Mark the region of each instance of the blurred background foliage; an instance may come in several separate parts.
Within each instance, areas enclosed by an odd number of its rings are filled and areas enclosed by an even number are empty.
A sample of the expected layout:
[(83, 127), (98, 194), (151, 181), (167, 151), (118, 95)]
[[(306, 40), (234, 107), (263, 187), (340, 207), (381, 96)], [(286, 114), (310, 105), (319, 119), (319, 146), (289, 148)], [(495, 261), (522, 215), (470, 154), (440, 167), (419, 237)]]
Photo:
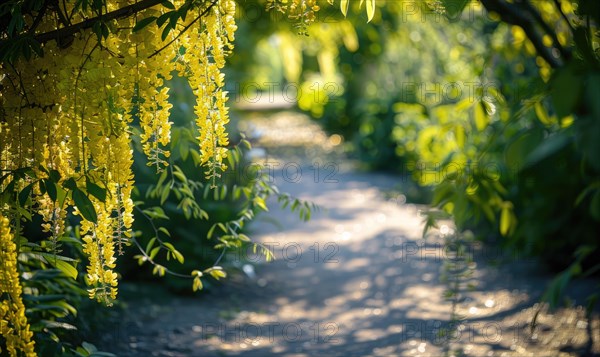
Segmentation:
[[(368, 169), (389, 171), (409, 176), (422, 187), (423, 195), (411, 195), (418, 200), (429, 199), (434, 208), (427, 217), (428, 225), (434, 225), (436, 217), (451, 215), (460, 232), (471, 231), (482, 241), (496, 241), (519, 256), (537, 256), (558, 274), (556, 281), (566, 282), (573, 277), (598, 273), (600, 218), (600, 82), (599, 40), (600, 4), (594, 1), (515, 2), (487, 1), (449, 1), (381, 1), (372, 21), (367, 23), (357, 1), (352, 3), (347, 19), (324, 1), (316, 23), (308, 28), (308, 36), (298, 36), (289, 20), (258, 10), (264, 8), (261, 2), (243, 1), (240, 16), (248, 21), (241, 22), (239, 47), (255, 48), (253, 52), (240, 51), (233, 57), (232, 70), (240, 79), (233, 91), (243, 97), (246, 89), (265, 92), (276, 87), (283, 91), (285, 98), (296, 102), (299, 109), (307, 112), (329, 132), (343, 135), (348, 152)], [(546, 299), (557, 304), (565, 284), (552, 284)], [(515, 11), (531, 17), (533, 25), (516, 26)]]

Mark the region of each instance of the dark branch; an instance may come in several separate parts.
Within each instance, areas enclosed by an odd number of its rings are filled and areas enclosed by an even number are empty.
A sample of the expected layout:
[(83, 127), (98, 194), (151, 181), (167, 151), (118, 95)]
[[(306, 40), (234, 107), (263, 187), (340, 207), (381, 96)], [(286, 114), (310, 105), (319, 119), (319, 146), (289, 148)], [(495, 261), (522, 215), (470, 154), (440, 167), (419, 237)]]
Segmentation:
[(66, 18), (65, 14), (63, 12), (58, 3), (58, 0), (54, 0), (53, 5), (54, 10), (55, 10), (58, 17), (58, 19), (63, 25), (63, 26), (67, 27), (72, 25), (70, 21), (70, 19)]
[(539, 12), (531, 5), (529, 1), (523, 0), (522, 2), (527, 10), (533, 17), (542, 28), (551, 38), (553, 42), (553, 46), (558, 50), (562, 58), (567, 60), (570, 58), (571, 54), (564, 49), (560, 43), (557, 36), (556, 31), (545, 22)]
[(562, 17), (568, 26), (571, 31), (572, 34), (575, 34), (575, 30), (569, 19), (563, 11), (562, 8), (562, 6), (559, 0), (554, 0), (555, 5), (557, 9), (560, 13)]
[(537, 52), (545, 61), (549, 63), (551, 67), (556, 68), (563, 66), (563, 61), (555, 56), (552, 50), (543, 44), (542, 36), (540, 34), (536, 29), (534, 21), (530, 17), (526, 16), (527, 12), (521, 11), (516, 5), (509, 3), (504, 0), (481, 0), (481, 2), (488, 11), (497, 13), (505, 23), (516, 25), (522, 28), (527, 36), (534, 46)]
[[(100, 17), (94, 17), (78, 23), (55, 30), (35, 35), (33, 38), (41, 44), (54, 40), (59, 42), (63, 39), (71, 37), (76, 33), (82, 30), (92, 28), (95, 23), (100, 20)], [(107, 21), (115, 19), (127, 17), (141, 11), (160, 4), (163, 0), (142, 0), (142, 1), (102, 15), (101, 17), (102, 21)], [(15, 41), (18, 37), (1, 41), (0, 42), (0, 47), (4, 47), (8, 41)], [(26, 35), (21, 35), (20, 37), (24, 37)]]
[(202, 13), (186, 26), (182, 29), (177, 36), (162, 47), (150, 55), (149, 58), (151, 58), (158, 54), (173, 43), (195, 23), (201, 18), (205, 16), (217, 2), (219, 0), (212, 0), (212, 1), (208, 6), (207, 8), (202, 11)]
[(35, 30), (40, 23), (47, 10), (49, 1), (45, 0), (42, 7), (39, 12), (35, 18), (31, 27), (29, 31), (30, 34), (33, 34)]

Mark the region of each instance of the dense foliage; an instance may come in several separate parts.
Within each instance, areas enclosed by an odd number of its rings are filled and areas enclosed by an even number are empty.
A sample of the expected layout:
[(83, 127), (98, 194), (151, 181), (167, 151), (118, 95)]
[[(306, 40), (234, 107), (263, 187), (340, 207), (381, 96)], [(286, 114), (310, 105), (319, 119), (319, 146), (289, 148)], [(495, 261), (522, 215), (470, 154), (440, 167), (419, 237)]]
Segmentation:
[[(429, 3), (423, 6), (383, 7), (370, 24), (357, 23), (358, 51), (347, 51), (344, 41), (336, 43), (342, 57), (336, 67), (343, 93), (331, 93), (324, 108), (320, 102), (307, 105), (329, 131), (343, 134), (356, 156), (372, 168), (389, 170), (410, 176), (422, 185), (433, 189), (433, 210), (428, 214), (427, 223), (431, 227), (439, 217), (454, 218), (459, 232), (473, 230), (481, 239), (498, 241), (512, 249), (518, 257), (538, 256), (559, 274), (546, 295), (548, 302), (559, 303), (569, 278), (597, 274), (600, 266), (595, 258), (600, 250), (600, 168), (598, 138), (600, 134), (600, 35), (598, 29), (600, 6), (597, 2), (580, 0), (546, 2), (444, 1), (445, 11)], [(598, 298), (595, 294), (588, 298), (591, 305)]]

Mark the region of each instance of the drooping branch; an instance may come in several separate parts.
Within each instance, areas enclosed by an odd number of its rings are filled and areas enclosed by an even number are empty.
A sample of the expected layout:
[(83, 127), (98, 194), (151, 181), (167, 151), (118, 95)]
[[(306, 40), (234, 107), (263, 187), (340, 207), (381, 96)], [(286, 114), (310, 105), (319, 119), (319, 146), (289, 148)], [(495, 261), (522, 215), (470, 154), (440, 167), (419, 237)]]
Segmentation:
[[(143, 0), (134, 4), (106, 13), (101, 16), (90, 18), (84, 21), (68, 26), (35, 35), (34, 38), (38, 43), (42, 44), (54, 40), (61, 41), (61, 39), (69, 38), (79, 31), (92, 28), (95, 23), (101, 20), (106, 21), (127, 17), (139, 12), (157, 5), (165, 0)], [(0, 41), (0, 47), (5, 46), (7, 42), (14, 41), (20, 37), (17, 37)], [(25, 35), (21, 35), (23, 38)]]
[(560, 67), (564, 64), (562, 59), (553, 53), (553, 49), (545, 46), (543, 42), (543, 35), (536, 29), (535, 20), (526, 15), (531, 13), (528, 11), (523, 11), (515, 5), (504, 0), (481, 0), (481, 2), (488, 11), (497, 13), (501, 17), (501, 21), (521, 27), (535, 48), (537, 52), (551, 67), (556, 68)]
[[(553, 42), (553, 46), (558, 50), (562, 58), (568, 60), (571, 55), (560, 43), (557, 36), (556, 31), (550, 26), (544, 20), (538, 11), (532, 6), (530, 2), (526, 0), (522, 0), (522, 4), (526, 9), (533, 17), (541, 27), (546, 34), (549, 35)], [(561, 10), (558, 11), (562, 12)]]
[(41, 22), (45, 14), (49, 4), (49, 0), (45, 0), (39, 12), (35, 18), (31, 27), (29, 31), (31, 33), (33, 33), (37, 27)]
[(575, 29), (571, 23), (571, 22), (563, 10), (561, 5), (560, 0), (554, 0), (554, 2), (555, 6), (561, 15), (564, 20), (571, 31), (572, 35), (573, 34), (575, 33)]
[(201, 18), (205, 16), (211, 10), (213, 6), (215, 6), (218, 0), (212, 0), (210, 4), (191, 22), (182, 29), (177, 36), (170, 41), (162, 47), (150, 55), (149, 58), (151, 58), (163, 51), (164, 49), (168, 47), (174, 42), (193, 25)]

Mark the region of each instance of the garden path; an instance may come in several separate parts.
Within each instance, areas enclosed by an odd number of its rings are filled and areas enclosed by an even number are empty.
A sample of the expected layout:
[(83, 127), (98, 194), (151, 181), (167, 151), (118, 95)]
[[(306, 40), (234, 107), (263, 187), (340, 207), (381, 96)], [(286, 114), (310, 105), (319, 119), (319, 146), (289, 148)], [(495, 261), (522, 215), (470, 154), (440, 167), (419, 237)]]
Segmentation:
[[(137, 294), (128, 312), (105, 338), (109, 350), (120, 356), (407, 356), (438, 356), (447, 351), (458, 351), (471, 356), (574, 356), (586, 343), (586, 322), (582, 308), (575, 307), (552, 312), (542, 309), (535, 332), (531, 333), (529, 325), (549, 276), (536, 267), (535, 263), (522, 257), (512, 258), (501, 255), (497, 249), (475, 245), (468, 246), (476, 258), (471, 265), (477, 285), (472, 289), (461, 289), (455, 312), (465, 318), (458, 323), (450, 323), (452, 304), (443, 297), (448, 285), (441, 281), (444, 263), (452, 256), (442, 236), (453, 229), (448, 223), (422, 239), (423, 220), (419, 212), (428, 208), (405, 202), (410, 184), (406, 178), (383, 174), (361, 172), (340, 153), (343, 145), (337, 136), (328, 136), (305, 116), (293, 112), (249, 113), (241, 123), (254, 139), (255, 157), (269, 160), (275, 182), (281, 191), (319, 205), (310, 222), (304, 223), (293, 213), (270, 202), (271, 211), (252, 225), (250, 236), (274, 250), (276, 261), (268, 263), (249, 255), (252, 265), (245, 265), (245, 274), (233, 274), (222, 286), (210, 291), (202, 298), (139, 296), (145, 291), (138, 286), (124, 286), (125, 296)], [(574, 285), (572, 299), (582, 304), (581, 296), (589, 284)], [(600, 345), (598, 317), (593, 321), (597, 353)]]

